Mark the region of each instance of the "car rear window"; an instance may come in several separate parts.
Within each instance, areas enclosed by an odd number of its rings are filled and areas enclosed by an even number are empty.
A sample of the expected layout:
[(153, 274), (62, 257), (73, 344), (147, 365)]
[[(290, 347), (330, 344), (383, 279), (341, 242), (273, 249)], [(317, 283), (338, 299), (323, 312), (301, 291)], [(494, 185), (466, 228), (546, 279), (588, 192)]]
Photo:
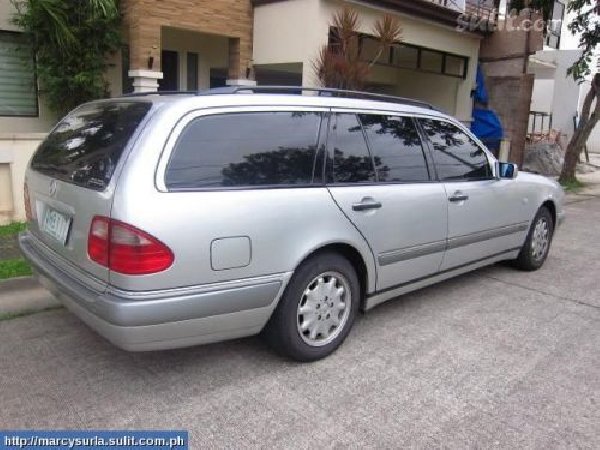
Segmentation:
[(110, 181), (116, 166), (129, 140), (152, 106), (150, 102), (104, 102), (85, 105), (64, 118), (42, 143), (32, 159), (31, 167), (34, 170), (61, 180), (95, 190), (104, 190)]

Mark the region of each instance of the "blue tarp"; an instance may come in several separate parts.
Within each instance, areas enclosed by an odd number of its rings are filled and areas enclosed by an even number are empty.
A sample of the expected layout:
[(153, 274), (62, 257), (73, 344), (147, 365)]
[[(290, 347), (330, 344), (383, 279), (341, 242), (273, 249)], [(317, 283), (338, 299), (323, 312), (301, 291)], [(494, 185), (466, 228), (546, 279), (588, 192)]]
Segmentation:
[(474, 94), (474, 98), (475, 102), (481, 103), (487, 105), (489, 98), (487, 90), (485, 86), (485, 80), (483, 72), (480, 65), (478, 65), (477, 72), (476, 82), (477, 86)]
[[(471, 125), (471, 131), (492, 151), (496, 154), (499, 152), (500, 142), (503, 137), (503, 129), (500, 121), (494, 110), (482, 108), (475, 108), (473, 111), (473, 121)], [(480, 66), (478, 66), (477, 75), (477, 85), (474, 94), (474, 101), (478, 104), (487, 106), (489, 100), (488, 93), (485, 86), (485, 78)]]
[(476, 109), (473, 110), (473, 121), (471, 127), (472, 132), (481, 140), (486, 140), (503, 139), (503, 131), (502, 126), (498, 117), (494, 111), (485, 109)]

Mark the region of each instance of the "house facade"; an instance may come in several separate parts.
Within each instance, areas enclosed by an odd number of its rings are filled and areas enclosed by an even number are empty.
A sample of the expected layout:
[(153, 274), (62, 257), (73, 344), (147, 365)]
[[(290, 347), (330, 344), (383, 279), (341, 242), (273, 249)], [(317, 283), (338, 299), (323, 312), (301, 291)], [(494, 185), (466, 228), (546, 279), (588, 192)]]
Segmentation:
[(246, 79), (252, 56), (253, 7), (250, 0), (170, 0), (166, 1), (126, 0), (121, 2), (124, 19), (124, 33), (129, 49), (127, 73), (135, 91), (168, 90), (197, 90), (224, 83), (229, 79), (231, 84), (241, 79)]
[[(111, 97), (131, 92), (187, 90), (196, 90), (227, 85), (320, 85), (312, 64), (322, 46), (328, 44), (331, 35), (330, 25), (333, 14), (346, 5), (353, 7), (359, 14), (363, 50), (367, 59), (373, 46), (372, 29), (376, 19), (387, 13), (397, 16), (403, 27), (402, 41), (379, 59), (368, 82), (368, 90), (425, 100), (468, 123), (471, 119), (472, 105), (471, 93), (474, 88), (479, 50), (484, 33), (477, 30), (460, 30), (457, 26), (464, 15), (491, 17), (494, 0), (140, 0), (122, 0), (124, 50), (110, 57), (111, 65), (107, 73)], [(14, 12), (9, 0), (0, 0), (0, 223), (23, 219), (23, 178), (26, 165), (35, 149), (57, 119), (46, 107), (34, 77), (33, 55), (22, 35), (9, 21)]]
[(320, 49), (329, 42), (331, 19), (334, 13), (346, 4), (352, 7), (359, 13), (360, 31), (366, 36), (362, 43), (365, 58), (369, 59), (369, 43), (373, 49), (375, 44), (369, 40), (375, 21), (384, 13), (396, 15), (402, 26), (402, 43), (393, 47), (389, 53), (383, 54), (373, 68), (367, 90), (424, 100), (456, 116), (464, 122), (470, 122), (472, 107), (471, 94), (475, 81), (477, 63), (482, 34), (461, 31), (457, 29), (458, 18), (463, 11), (457, 9), (455, 3), (420, 1), (368, 1), (352, 2), (336, 0), (254, 0), (254, 67), (258, 84), (269, 84), (281, 79), (290, 84), (314, 86), (319, 84), (313, 65)]
[[(575, 14), (567, 10), (568, 0), (556, 0), (553, 7), (552, 16), (553, 21), (550, 25), (546, 37), (543, 50), (538, 51), (531, 59), (530, 71), (535, 77), (531, 106), (531, 113), (529, 121), (529, 131), (533, 134), (547, 133), (551, 129), (560, 132), (563, 145), (567, 143), (573, 135), (577, 118), (580, 113), (586, 95), (589, 91), (592, 76), (600, 70), (600, 50), (597, 50), (591, 62), (592, 74), (581, 84), (574, 81), (572, 77), (567, 75), (567, 70), (580, 58), (579, 42), (580, 36), (569, 31), (567, 27), (575, 18)], [(600, 153), (600, 126), (597, 126), (588, 141), (588, 149), (593, 152)]]

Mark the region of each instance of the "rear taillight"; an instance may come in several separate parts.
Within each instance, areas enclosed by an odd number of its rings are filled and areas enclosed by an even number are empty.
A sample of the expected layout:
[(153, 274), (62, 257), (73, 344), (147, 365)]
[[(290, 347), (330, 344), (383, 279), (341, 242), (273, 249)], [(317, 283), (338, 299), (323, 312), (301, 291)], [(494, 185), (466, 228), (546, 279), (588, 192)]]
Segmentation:
[(99, 216), (95, 216), (92, 221), (88, 238), (88, 254), (90, 259), (103, 266), (107, 267), (112, 271), (129, 275), (140, 275), (161, 272), (173, 265), (174, 257), (170, 249), (164, 244), (148, 234), (132, 226), (116, 220)]
[(91, 260), (103, 266), (108, 267), (109, 263), (110, 219), (97, 216), (93, 218), (88, 236), (88, 254)]
[(27, 222), (31, 222), (33, 220), (33, 216), (31, 206), (31, 202), (28, 187), (26, 183), (24, 185), (24, 202), (26, 218)]

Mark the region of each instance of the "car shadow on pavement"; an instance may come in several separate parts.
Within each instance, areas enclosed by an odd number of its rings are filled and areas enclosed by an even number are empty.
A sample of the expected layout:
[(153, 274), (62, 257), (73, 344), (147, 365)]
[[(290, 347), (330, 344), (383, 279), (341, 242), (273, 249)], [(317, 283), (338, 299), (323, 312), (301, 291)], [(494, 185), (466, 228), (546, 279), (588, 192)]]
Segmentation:
[[(91, 330), (66, 310), (52, 314), (64, 314), (63, 320), (69, 322), (69, 327), (74, 328), (81, 339), (80, 346), (89, 345), (91, 352), (100, 352), (105, 360), (109, 361), (113, 371), (129, 371), (139, 368), (155, 374), (159, 373), (166, 377), (191, 371), (200, 376), (202, 372), (219, 372), (219, 383), (233, 382), (250, 377), (257, 377), (279, 371), (283, 373), (292, 370), (301, 364), (278, 355), (258, 336), (186, 348), (144, 352), (128, 352), (117, 348)], [(362, 346), (368, 347), (371, 339), (377, 341), (382, 328), (391, 327), (395, 328), (404, 326), (407, 315), (425, 314), (433, 319), (440, 308), (440, 303), (461, 302), (460, 290), (477, 280), (481, 283), (481, 275), (498, 270), (493, 267), (478, 270), (396, 298), (374, 308), (366, 313), (359, 313), (354, 327), (348, 338), (338, 351), (329, 358), (314, 364), (325, 366), (338, 363), (343, 360), (359, 358)]]

